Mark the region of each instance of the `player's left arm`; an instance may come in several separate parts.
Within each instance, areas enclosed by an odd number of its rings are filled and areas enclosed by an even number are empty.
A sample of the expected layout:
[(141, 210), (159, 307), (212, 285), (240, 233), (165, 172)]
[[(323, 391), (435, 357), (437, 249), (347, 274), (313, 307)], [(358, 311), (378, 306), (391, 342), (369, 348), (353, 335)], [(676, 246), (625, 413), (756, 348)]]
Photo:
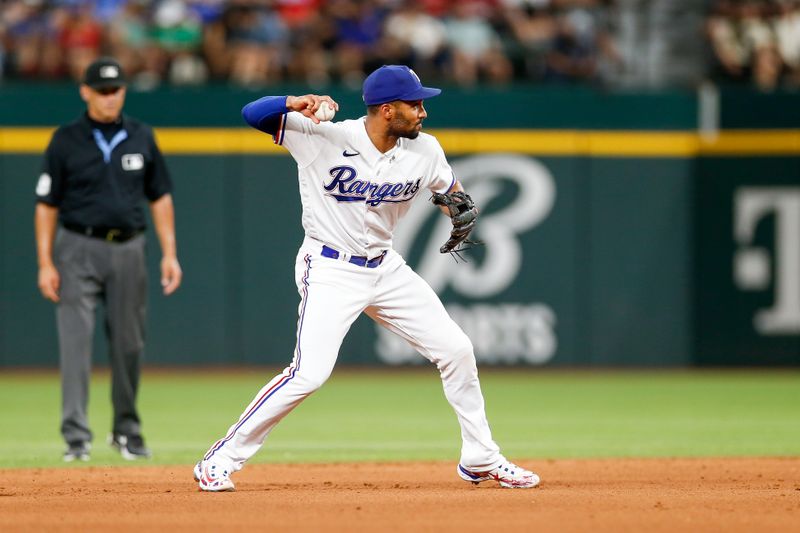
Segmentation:
[(440, 253), (453, 253), (458, 257), (458, 253), (467, 249), (472, 245), (482, 243), (467, 239), (474, 228), (478, 214), (477, 208), (469, 195), (465, 193), (457, 181), (445, 194), (433, 193), (431, 200), (436, 205), (450, 218), (453, 226), (448, 239), (440, 248)]
[[(460, 193), (465, 194), (463, 186), (454, 173), (441, 146), (433, 137), (429, 137), (434, 154), (432, 175), (433, 177), (428, 186), (433, 194), (434, 198), (438, 196), (451, 195), (455, 193)], [(452, 212), (448, 205), (435, 202), (444, 214), (452, 218)], [(477, 215), (477, 208), (475, 212)]]
[[(449, 190), (444, 194), (450, 194), (456, 192), (460, 192), (464, 193), (465, 191), (461, 183), (457, 178), (455, 180)], [(440, 210), (449, 217), (451, 217), (451, 213), (449, 208), (445, 205), (439, 205)]]

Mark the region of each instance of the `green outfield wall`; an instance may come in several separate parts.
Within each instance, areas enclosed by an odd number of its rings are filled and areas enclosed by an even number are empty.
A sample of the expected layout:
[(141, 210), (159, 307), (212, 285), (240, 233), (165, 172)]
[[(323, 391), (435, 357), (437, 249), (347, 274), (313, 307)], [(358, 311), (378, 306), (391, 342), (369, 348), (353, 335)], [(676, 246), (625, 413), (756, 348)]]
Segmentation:
[[(436, 251), (448, 232), (448, 221), (423, 199), (417, 201), (396, 236), (395, 246), (442, 297), (450, 312), (472, 338), (482, 364), (650, 366), (800, 364), (800, 119), (792, 95), (748, 96), (739, 91), (721, 94), (719, 122), (723, 127), (715, 136), (697, 133), (698, 104), (694, 93), (608, 94), (587, 90), (519, 89), (451, 92), (429, 104), (431, 132), (441, 139), (456, 172), (483, 211), (476, 236), (487, 243), (460, 265)], [(154, 124), (174, 178), (179, 253), (185, 274), (184, 285), (173, 297), (160, 296), (156, 282), (151, 284), (147, 362), (166, 365), (285, 363), (291, 359), (298, 300), (293, 274), (294, 260), (302, 235), (295, 165), (269, 137), (240, 127), (239, 108), (259, 94), (214, 87), (204, 91), (131, 93), (127, 110)], [(54, 125), (74, 117), (81, 104), (71, 87), (0, 87), (0, 366), (53, 366), (57, 364), (54, 311), (37, 293), (32, 217), (39, 158)], [(422, 362), (407, 346), (362, 317), (345, 340), (340, 362), (406, 364)], [(358, 95), (330, 90), (342, 103), (341, 119), (360, 115)], [(151, 232), (149, 243), (151, 278), (157, 279), (158, 246)], [(23, 111), (32, 101), (49, 101), (48, 110)], [(97, 362), (106, 361), (99, 334)]]

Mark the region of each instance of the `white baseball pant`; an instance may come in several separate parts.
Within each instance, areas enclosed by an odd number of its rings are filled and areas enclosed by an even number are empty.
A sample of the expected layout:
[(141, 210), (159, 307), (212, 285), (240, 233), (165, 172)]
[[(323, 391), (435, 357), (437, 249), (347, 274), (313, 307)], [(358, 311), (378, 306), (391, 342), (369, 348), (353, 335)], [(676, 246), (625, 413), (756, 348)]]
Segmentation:
[(484, 471), (498, 466), (503, 459), (492, 437), (486, 416), (472, 344), (466, 335), (447, 313), (439, 298), (427, 283), (408, 266), (399, 254), (390, 249), (381, 264), (376, 269), (359, 266), (346, 261), (321, 256), (322, 242), (306, 237), (297, 255), (295, 271), (296, 282), (301, 301), (299, 305), (296, 348), (291, 364), (262, 388), (225, 436), (211, 447), (203, 458), (237, 471), (255, 454), (278, 422), (307, 397), (323, 385), (333, 370), (342, 341), (353, 323), (362, 312), (405, 339), (439, 369), (446, 398), (456, 413), (462, 436), (461, 464), (472, 471)]

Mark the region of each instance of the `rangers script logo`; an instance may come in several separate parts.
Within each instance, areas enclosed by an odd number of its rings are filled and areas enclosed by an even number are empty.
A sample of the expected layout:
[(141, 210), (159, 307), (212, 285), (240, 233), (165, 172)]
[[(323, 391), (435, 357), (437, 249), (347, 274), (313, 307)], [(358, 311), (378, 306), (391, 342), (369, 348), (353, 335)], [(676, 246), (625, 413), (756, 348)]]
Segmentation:
[(343, 165), (330, 168), (329, 173), (333, 179), (328, 184), (324, 184), (324, 189), (329, 191), (328, 195), (340, 202), (365, 202), (369, 205), (376, 206), (384, 202), (400, 203), (411, 200), (419, 190), (421, 178), (414, 181), (409, 180), (404, 183), (375, 183), (365, 180), (357, 180), (357, 171), (352, 167)]

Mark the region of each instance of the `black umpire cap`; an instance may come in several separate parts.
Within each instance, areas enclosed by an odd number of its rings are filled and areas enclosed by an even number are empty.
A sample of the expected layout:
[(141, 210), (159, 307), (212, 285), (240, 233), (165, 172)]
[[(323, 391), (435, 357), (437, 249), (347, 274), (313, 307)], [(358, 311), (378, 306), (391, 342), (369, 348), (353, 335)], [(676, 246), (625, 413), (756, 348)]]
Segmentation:
[(89, 65), (84, 74), (83, 83), (94, 89), (101, 89), (113, 87), (125, 87), (127, 83), (124, 73), (119, 63), (112, 58), (104, 57), (96, 60)]

